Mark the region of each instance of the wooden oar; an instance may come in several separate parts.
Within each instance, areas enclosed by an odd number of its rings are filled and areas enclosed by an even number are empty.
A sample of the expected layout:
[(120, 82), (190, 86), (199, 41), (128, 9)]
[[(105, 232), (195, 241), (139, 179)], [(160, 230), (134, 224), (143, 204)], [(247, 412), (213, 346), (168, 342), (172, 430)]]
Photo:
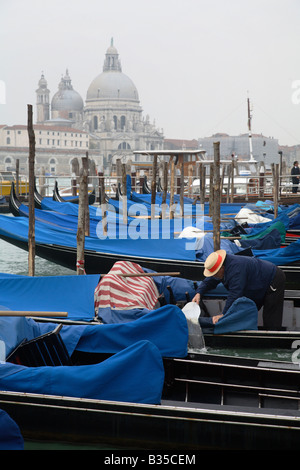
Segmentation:
[(33, 317), (37, 316), (39, 317), (43, 316), (48, 317), (67, 317), (68, 313), (69, 312), (58, 312), (52, 311), (54, 312), (48, 311), (21, 311), (5, 310), (1, 310), (0, 312), (0, 316), (29, 316)]
[(221, 239), (228, 239), (226, 240), (235, 239), (241, 239), (241, 237), (239, 236), (227, 236), (229, 237), (224, 236), (220, 236)]
[(120, 276), (125, 277), (142, 277), (149, 276), (147, 277), (162, 276), (176, 276), (180, 275), (180, 272), (171, 272), (153, 273), (148, 273), (144, 272), (146, 273), (136, 273), (120, 274)]

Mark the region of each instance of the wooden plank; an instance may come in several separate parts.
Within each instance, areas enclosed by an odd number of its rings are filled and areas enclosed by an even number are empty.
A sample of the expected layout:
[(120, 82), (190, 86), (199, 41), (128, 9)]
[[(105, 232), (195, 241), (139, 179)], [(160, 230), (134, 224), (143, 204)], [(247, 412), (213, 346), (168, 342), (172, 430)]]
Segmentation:
[(180, 275), (180, 272), (164, 272), (158, 273), (160, 272), (154, 273), (148, 273), (144, 272), (146, 273), (135, 273), (121, 274), (122, 277), (146, 277), (165, 276), (176, 276)]
[(63, 312), (57, 311), (59, 312), (53, 311), (20, 311), (4, 310), (0, 310), (0, 316), (29, 316), (33, 317), (37, 316), (42, 317), (40, 316), (51, 317), (53, 316), (58, 317), (67, 317), (68, 313), (69, 312)]

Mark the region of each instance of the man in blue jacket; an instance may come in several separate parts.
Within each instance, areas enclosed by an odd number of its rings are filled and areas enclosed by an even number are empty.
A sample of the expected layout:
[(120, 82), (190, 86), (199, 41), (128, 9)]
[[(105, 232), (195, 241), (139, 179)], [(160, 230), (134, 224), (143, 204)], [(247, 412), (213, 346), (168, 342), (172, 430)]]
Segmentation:
[(201, 296), (210, 290), (214, 289), (221, 281), (228, 291), (228, 295), (223, 312), (224, 315), (235, 300), (241, 297), (246, 297), (254, 301), (258, 310), (263, 306), (263, 325), (266, 330), (281, 330), (282, 322), (285, 281), (285, 275), (282, 270), (272, 263), (267, 261), (252, 257), (227, 254), (225, 250), (218, 250), (207, 257), (204, 266), (204, 274), (206, 277), (200, 284), (192, 301), (199, 303)]

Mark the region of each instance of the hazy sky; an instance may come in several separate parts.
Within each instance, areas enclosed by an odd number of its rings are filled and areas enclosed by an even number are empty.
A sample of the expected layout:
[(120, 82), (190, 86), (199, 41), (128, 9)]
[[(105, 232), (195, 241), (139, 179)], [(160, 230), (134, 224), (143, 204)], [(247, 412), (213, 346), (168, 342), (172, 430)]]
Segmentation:
[(247, 132), (247, 99), (248, 93), (253, 107), (252, 132), (277, 138), (281, 145), (300, 145), (300, 0), (48, 0), (0, 0), (0, 124), (27, 124), (27, 104), (32, 104), (35, 118), (36, 90), (43, 70), (53, 97), (62, 75), (68, 67), (74, 89), (80, 93), (84, 101), (89, 84), (102, 70), (105, 54), (112, 36), (122, 64), (122, 71), (132, 79), (138, 90), (144, 117), (148, 114), (163, 131), (166, 138), (190, 139), (208, 136), (221, 131), (235, 136)]

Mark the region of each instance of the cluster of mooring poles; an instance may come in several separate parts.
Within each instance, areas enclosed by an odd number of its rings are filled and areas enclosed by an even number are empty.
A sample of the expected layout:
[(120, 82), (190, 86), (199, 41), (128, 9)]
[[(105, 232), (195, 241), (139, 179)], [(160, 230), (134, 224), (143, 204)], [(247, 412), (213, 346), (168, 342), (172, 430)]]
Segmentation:
[[(184, 192), (185, 166), (182, 158), (179, 164), (180, 172), (180, 177), (178, 177), (178, 167), (176, 168), (179, 156), (194, 155), (198, 160), (199, 196), (195, 197), (193, 204), (199, 200), (200, 204), (204, 204), (206, 188), (206, 166), (208, 162), (198, 157), (202, 154), (206, 154), (204, 150), (184, 151), (166, 151), (137, 151), (133, 153), (140, 154), (153, 155), (151, 190), (151, 219), (155, 218), (155, 201), (157, 190), (158, 162), (158, 155), (170, 155), (169, 163), (164, 160), (161, 165), (162, 175), (160, 189), (162, 196), (162, 218), (170, 217), (170, 219), (174, 219), (174, 202), (175, 188), (179, 188), (180, 217), (184, 217)], [(220, 142), (214, 142), (214, 160), (210, 164), (209, 214), (212, 219), (214, 248), (217, 251), (220, 247), (220, 209), (225, 167), (222, 167), (222, 176), (220, 169)], [(79, 203), (77, 237), (77, 256), (76, 265), (77, 275), (85, 274), (84, 261), (85, 236), (89, 236), (90, 231), (88, 195), (88, 151), (86, 156), (82, 158), (83, 171), (80, 179), (79, 192)], [(28, 245), (28, 275), (35, 276), (35, 224), (34, 201), (35, 179), (35, 137), (32, 116), (32, 105), (28, 105), (29, 166), (29, 222)], [(121, 181), (121, 192), (120, 199), (122, 203), (123, 223), (127, 224), (128, 219), (127, 206), (127, 177), (126, 164), (122, 164), (121, 160), (117, 160), (117, 176)], [(107, 209), (105, 195), (104, 173), (98, 173), (99, 179), (99, 202), (101, 206), (103, 235), (107, 235)], [(279, 164), (272, 164), (274, 213), (277, 218), (280, 189), (279, 180)], [(227, 187), (226, 202), (233, 202), (234, 190), (234, 170), (236, 163), (232, 156), (232, 161), (227, 164), (228, 182)], [(193, 165), (189, 164), (187, 176), (190, 188), (193, 180)], [(169, 204), (169, 215), (167, 215), (167, 198), (168, 186), (170, 195)], [(18, 172), (18, 161), (16, 166), (17, 174), (16, 188), (18, 188), (19, 170)], [(168, 185), (168, 176), (170, 172), (170, 184)]]

